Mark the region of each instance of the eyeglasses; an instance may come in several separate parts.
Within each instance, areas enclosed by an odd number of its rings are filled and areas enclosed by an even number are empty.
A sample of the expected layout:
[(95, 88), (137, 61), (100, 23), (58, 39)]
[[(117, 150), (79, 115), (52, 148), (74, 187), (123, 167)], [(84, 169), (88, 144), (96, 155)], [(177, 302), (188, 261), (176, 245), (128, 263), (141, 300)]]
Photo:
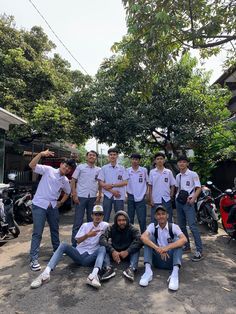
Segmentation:
[(92, 213), (96, 216), (103, 216), (103, 213)]

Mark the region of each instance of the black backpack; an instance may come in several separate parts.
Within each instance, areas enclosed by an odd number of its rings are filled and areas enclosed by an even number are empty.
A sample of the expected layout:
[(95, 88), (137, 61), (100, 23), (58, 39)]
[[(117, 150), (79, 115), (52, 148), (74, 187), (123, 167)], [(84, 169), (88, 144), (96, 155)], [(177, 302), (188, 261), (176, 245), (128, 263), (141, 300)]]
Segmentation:
[[(174, 237), (174, 236), (172, 228), (172, 223), (168, 222), (168, 227), (170, 236), (173, 241)], [(154, 238), (155, 236), (156, 243), (159, 243), (157, 242), (158, 238), (158, 229), (157, 224), (154, 224), (155, 229), (154, 234)]]

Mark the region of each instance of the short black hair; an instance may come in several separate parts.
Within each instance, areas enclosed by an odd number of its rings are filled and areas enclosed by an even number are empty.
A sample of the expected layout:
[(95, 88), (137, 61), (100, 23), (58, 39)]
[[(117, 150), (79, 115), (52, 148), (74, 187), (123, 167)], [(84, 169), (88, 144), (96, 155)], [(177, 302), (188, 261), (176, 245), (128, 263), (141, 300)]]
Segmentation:
[(132, 153), (130, 157), (132, 160), (132, 158), (136, 159), (140, 159), (143, 157), (141, 155), (137, 153), (133, 153), (133, 155)]
[(178, 157), (177, 162), (182, 161), (190, 162), (189, 161), (189, 160), (186, 155), (182, 155)]
[(156, 159), (158, 157), (163, 157), (165, 160), (166, 157), (164, 153), (160, 152), (159, 152), (154, 155), (154, 159)]
[(119, 150), (115, 147), (114, 148), (110, 148), (107, 153), (110, 154), (112, 152), (119, 154)]
[(61, 162), (71, 167), (72, 168), (76, 168), (76, 163), (74, 159), (66, 159)]
[(89, 153), (93, 153), (96, 154), (96, 157), (100, 156), (99, 155), (96, 151), (92, 150), (88, 151), (87, 151), (86, 155), (87, 157)]

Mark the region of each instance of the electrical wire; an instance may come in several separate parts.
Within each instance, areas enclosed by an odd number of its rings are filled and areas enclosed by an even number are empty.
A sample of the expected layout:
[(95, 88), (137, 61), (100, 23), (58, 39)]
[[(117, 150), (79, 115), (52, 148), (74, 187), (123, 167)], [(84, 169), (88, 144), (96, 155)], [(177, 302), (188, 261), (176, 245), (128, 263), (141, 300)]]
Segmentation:
[(66, 50), (70, 55), (78, 64), (83, 71), (88, 75), (89, 75), (88, 73), (82, 65), (78, 60), (70, 51), (67, 47), (59, 37), (52, 28), (51, 26), (43, 15), (36, 6), (33, 2), (32, 0), (28, 0), (44, 21), (47, 25), (54, 35)]

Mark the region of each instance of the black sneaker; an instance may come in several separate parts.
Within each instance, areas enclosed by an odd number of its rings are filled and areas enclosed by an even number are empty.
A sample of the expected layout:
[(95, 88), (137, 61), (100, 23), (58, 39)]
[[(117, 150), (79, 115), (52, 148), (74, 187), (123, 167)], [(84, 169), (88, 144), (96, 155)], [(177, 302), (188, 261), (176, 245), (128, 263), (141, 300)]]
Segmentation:
[(134, 272), (133, 268), (129, 267), (124, 271), (123, 270), (123, 275), (128, 279), (131, 281), (134, 281)]
[(101, 279), (99, 280), (103, 281), (107, 280), (115, 276), (116, 274), (116, 272), (115, 272), (113, 267), (112, 266), (108, 266), (105, 270), (105, 272), (101, 275)]
[(192, 261), (196, 262), (200, 261), (204, 258), (201, 252), (196, 251), (194, 255), (191, 259)]
[(34, 260), (30, 262), (30, 267), (32, 271), (40, 271), (41, 269), (41, 267), (37, 260)]

